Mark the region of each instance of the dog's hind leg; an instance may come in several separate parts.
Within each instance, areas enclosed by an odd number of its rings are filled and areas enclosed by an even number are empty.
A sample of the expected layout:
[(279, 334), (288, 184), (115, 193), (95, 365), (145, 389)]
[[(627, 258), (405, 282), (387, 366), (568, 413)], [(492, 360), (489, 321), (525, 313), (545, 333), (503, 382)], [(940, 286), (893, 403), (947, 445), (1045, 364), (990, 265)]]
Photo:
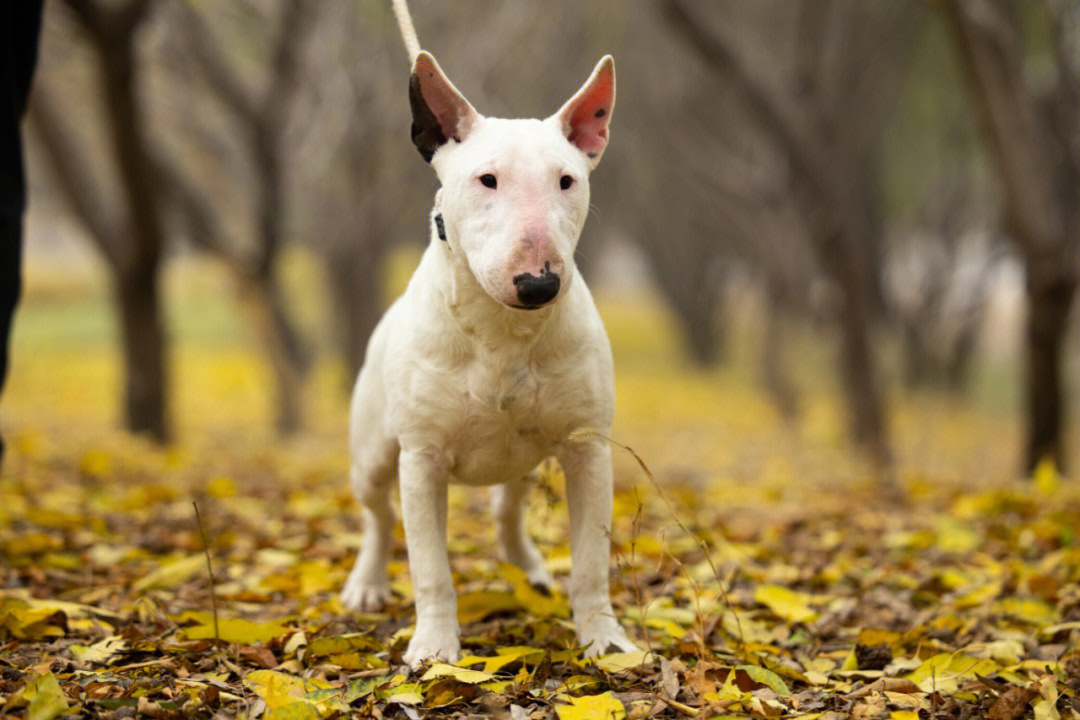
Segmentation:
[(535, 473), (492, 487), (492, 509), (496, 520), (497, 534), (500, 550), (504, 559), (525, 571), (531, 584), (548, 591), (553, 586), (553, 579), (544, 564), (542, 555), (529, 536), (525, 521), (524, 514), (528, 493), (535, 479)]
[(364, 465), (354, 461), (351, 471), (352, 487), (362, 506), (361, 514), (363, 531), (362, 544), (355, 564), (340, 595), (344, 606), (352, 610), (371, 611), (378, 610), (392, 599), (386, 566), (389, 559), (395, 518), (391, 497), (396, 466), (396, 447), (385, 458), (380, 458), (378, 462)]

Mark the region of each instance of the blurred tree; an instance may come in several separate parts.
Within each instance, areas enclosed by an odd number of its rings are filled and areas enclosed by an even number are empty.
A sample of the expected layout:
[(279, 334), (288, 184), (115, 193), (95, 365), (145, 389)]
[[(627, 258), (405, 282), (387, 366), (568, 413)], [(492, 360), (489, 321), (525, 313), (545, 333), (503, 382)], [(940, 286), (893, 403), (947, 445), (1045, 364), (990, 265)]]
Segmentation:
[[(242, 242), (230, 237), (229, 226), (215, 206), (222, 198), (211, 197), (195, 174), (172, 166), (166, 175), (167, 187), (189, 221), (192, 237), (227, 261), (238, 282), (242, 299), (271, 364), (277, 382), (277, 428), (284, 433), (297, 430), (302, 422), (302, 379), (311, 361), (288, 317), (284, 292), (275, 274), (279, 255), (290, 237), (288, 175), (295, 169), (290, 161), (289, 110), (303, 76), (303, 49), (318, 12), (317, 5), (299, 0), (288, 0), (276, 8), (248, 7), (244, 17), (244, 31), (261, 39), (265, 48), (261, 72), (242, 67), (251, 61), (234, 51), (241, 32), (218, 17), (208, 17), (190, 3), (173, 3), (168, 20), (180, 48), (196, 60), (198, 71), (236, 124), (252, 171), (243, 186), (249, 189), (245, 209), (253, 214), (253, 222), (241, 225), (252, 235)], [(191, 69), (177, 61), (184, 73)]]
[[(905, 49), (911, 19), (901, 3), (868, 5), (854, 2), (770, 2), (703, 6), (678, 0), (661, 0), (667, 25), (697, 52), (713, 73), (712, 83), (729, 93), (730, 104), (713, 103), (712, 114), (721, 122), (749, 122), (778, 159), (757, 183), (751, 161), (737, 194), (745, 225), (758, 231), (746, 233), (746, 241), (757, 242), (762, 233), (755, 225), (763, 215), (784, 218), (793, 212), (801, 231), (786, 236), (807, 241), (821, 270), (838, 291), (836, 317), (840, 330), (842, 377), (846, 390), (853, 436), (884, 464), (891, 458), (881, 391), (878, 385), (870, 338), (872, 319), (881, 307), (876, 254), (881, 247), (879, 219), (875, 203), (873, 143), (895, 84), (899, 53)], [(712, 159), (715, 165), (724, 166), (732, 156), (731, 152)], [(790, 200), (792, 210), (777, 210)]]
[(136, 32), (150, 16), (154, 2), (150, 0), (64, 0), (63, 5), (79, 25), (100, 71), (99, 99), (109, 146), (115, 161), (104, 166), (79, 139), (79, 132), (52, 82), (40, 82), (31, 99), (31, 112), (64, 191), (112, 269), (120, 315), (125, 378), (124, 402), (126, 426), (133, 432), (143, 432), (160, 441), (169, 438), (166, 389), (165, 337), (160, 304), (159, 283), (165, 233), (157, 188), (158, 180), (147, 144), (147, 129), (137, 92)]
[[(1072, 3), (1021, 4), (1010, 13), (998, 0), (948, 0), (941, 4), (972, 91), (979, 117), (997, 163), (1004, 191), (1008, 228), (1026, 262), (1028, 296), (1030, 307), (1026, 343), (1027, 362), (1028, 434), (1024, 464), (1030, 472), (1042, 458), (1052, 458), (1060, 468), (1064, 464), (1063, 429), (1062, 350), (1068, 318), (1080, 276), (1080, 84), (1068, 43), (1076, 42), (1067, 29), (1070, 21), (1075, 28), (1077, 8)], [(1048, 28), (1043, 59), (1050, 67), (1042, 76), (1042, 89), (1031, 82), (1039, 79), (1025, 63), (1019, 28), (1025, 13), (1038, 13)]]

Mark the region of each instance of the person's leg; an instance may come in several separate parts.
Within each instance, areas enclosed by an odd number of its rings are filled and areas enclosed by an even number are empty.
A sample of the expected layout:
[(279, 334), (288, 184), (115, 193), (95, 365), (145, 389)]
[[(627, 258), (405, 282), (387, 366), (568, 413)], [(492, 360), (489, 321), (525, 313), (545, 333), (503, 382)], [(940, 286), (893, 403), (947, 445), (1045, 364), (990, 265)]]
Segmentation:
[[(37, 52), (37, 42), (40, 31), (42, 0), (19, 0), (15, 2), (0, 3), (0, 392), (7, 377), (9, 351), (8, 346), (13, 313), (21, 291), (22, 228), (26, 197), (20, 129), (20, 121), (25, 109)], [(3, 455), (3, 441), (0, 437), (0, 459)]]

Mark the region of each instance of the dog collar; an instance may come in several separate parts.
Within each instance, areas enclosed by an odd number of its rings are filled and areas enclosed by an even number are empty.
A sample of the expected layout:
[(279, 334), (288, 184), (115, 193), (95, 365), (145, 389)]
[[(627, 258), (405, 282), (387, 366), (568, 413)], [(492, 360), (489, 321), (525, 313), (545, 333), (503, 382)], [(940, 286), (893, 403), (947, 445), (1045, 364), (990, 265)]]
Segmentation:
[(438, 236), (443, 242), (447, 241), (444, 223), (441, 213), (435, 215), (434, 220), (436, 227)]

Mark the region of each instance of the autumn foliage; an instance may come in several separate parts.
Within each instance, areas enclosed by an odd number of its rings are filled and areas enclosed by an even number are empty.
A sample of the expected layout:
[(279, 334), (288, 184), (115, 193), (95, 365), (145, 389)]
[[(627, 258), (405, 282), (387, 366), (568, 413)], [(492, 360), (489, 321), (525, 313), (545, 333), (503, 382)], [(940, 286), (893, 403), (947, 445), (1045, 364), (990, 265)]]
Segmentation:
[[(1032, 481), (1008, 477), (1020, 452), (1015, 420), (990, 407), (916, 396), (895, 399), (900, 498), (882, 493), (879, 481), (845, 441), (843, 408), (826, 389), (809, 389), (805, 420), (786, 425), (751, 381), (749, 361), (705, 373), (680, 366), (668, 317), (653, 304), (601, 303), (617, 357), (619, 408), (613, 438), (633, 448), (657, 479), (655, 485), (632, 455), (616, 447), (616, 499), (611, 562), (615, 608), (645, 652), (582, 660), (563, 594), (543, 595), (492, 554), (493, 534), (484, 490), (456, 488), (451, 494), (450, 539), (465, 657), (410, 673), (400, 662), (414, 620), (404, 545), (399, 529), (391, 571), (396, 601), (384, 613), (346, 613), (336, 598), (359, 545), (357, 508), (346, 486), (345, 405), (335, 367), (316, 368), (305, 412), (309, 430), (283, 443), (274, 438), (270, 373), (243, 334), (210, 264), (167, 276), (174, 315), (177, 443), (164, 449), (116, 431), (118, 367), (100, 297), (33, 284), (16, 335), (15, 366), (0, 418), (10, 447), (0, 484), (0, 710), (3, 716), (328, 718), (347, 717), (643, 718), (648, 717), (1073, 718), (1080, 707), (1080, 544), (1080, 490), (1044, 463)], [(553, 464), (532, 494), (530, 527), (556, 577), (565, 581), (570, 562), (562, 474)], [(826, 360), (810, 343), (802, 355), (810, 365)]]

